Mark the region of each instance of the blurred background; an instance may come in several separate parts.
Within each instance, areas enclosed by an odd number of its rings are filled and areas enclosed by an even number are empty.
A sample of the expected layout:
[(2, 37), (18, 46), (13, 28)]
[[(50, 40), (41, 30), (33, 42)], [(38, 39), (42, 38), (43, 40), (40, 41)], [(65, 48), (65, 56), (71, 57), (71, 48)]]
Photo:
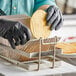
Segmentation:
[(52, 32), (50, 36), (59, 36), (63, 38), (63, 39), (67, 37), (76, 37), (76, 0), (56, 0), (56, 3), (61, 10), (63, 14), (63, 16), (64, 22), (63, 20), (63, 25), (59, 30), (55, 31)]
[(63, 14), (76, 14), (76, 0), (56, 0), (56, 2), (60, 9), (62, 10)]

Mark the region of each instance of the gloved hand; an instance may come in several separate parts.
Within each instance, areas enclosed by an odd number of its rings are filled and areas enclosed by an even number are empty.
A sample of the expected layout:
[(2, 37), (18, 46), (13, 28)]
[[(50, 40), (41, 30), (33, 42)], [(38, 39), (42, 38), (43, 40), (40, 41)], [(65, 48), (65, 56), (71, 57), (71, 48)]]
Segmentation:
[(0, 36), (7, 39), (14, 50), (16, 48), (14, 47), (20, 44), (22, 45), (25, 44), (29, 39), (30, 41), (31, 35), (31, 33), (29, 29), (21, 23), (16, 21), (12, 21), (0, 19)]
[(50, 24), (50, 29), (52, 30), (55, 29), (53, 30), (57, 30), (62, 26), (63, 22), (63, 19), (61, 11), (59, 10), (60, 9), (54, 6), (49, 6), (51, 7), (47, 8), (46, 13), (47, 11), (47, 15), (46, 19), (49, 26)]

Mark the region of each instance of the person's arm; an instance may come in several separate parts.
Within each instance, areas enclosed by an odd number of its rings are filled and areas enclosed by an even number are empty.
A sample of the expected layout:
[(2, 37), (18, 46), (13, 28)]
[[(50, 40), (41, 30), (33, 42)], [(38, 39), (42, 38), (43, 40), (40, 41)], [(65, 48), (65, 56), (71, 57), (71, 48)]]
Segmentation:
[(44, 5), (38, 8), (39, 9), (45, 10), (50, 7), (50, 5)]
[[(56, 6), (57, 8), (56, 2), (55, 4), (55, 0), (35, 0), (35, 2), (34, 11), (35, 11), (41, 7), (43, 8), (41, 9), (46, 8), (49, 6)], [(43, 6), (45, 7), (42, 7)]]
[[(40, 0), (36, 2), (35, 8), (36, 10), (35, 11), (39, 9), (45, 10), (47, 12), (47, 16), (46, 19), (49, 26), (50, 24), (50, 28), (53, 30), (54, 28), (54, 30), (58, 30), (63, 24), (63, 19), (62, 14), (60, 10), (57, 6), (55, 2), (55, 0), (43, 0), (45, 1)], [(39, 1), (40, 1), (40, 2), (39, 3)]]

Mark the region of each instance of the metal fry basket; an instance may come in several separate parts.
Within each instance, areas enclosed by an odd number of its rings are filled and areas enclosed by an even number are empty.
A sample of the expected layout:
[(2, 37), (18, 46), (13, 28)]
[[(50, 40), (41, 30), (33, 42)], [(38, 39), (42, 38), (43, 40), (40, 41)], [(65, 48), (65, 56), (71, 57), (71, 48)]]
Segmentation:
[(55, 58), (56, 53), (61, 53), (61, 50), (56, 48), (55, 47), (55, 46), (57, 42), (58, 40), (59, 42), (60, 37), (59, 39), (56, 35), (54, 38), (49, 38), (45, 39), (39, 38), (41, 39), (33, 39), (29, 41), (23, 46), (19, 46), (18, 49), (12, 49), (9, 45), (8, 41), (4, 40), (5, 39), (0, 38), (0, 58), (10, 63), (20, 67), (24, 68), (28, 70), (39, 70), (43, 68), (48, 68), (52, 67), (52, 68), (60, 66), (60, 61)]

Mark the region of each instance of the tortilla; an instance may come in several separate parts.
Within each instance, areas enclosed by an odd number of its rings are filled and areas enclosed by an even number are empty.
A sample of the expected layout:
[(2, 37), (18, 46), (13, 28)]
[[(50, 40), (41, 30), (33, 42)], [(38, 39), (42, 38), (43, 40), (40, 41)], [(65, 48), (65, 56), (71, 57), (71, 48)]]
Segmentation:
[(30, 28), (32, 33), (35, 38), (39, 39), (41, 36), (44, 40), (44, 38), (48, 38), (48, 37), (50, 34), (50, 27), (47, 25), (46, 18), (47, 13), (45, 11), (41, 10), (37, 10), (33, 15), (30, 21)]
[(76, 53), (76, 42), (72, 42), (74, 43), (59, 43), (55, 46), (58, 48), (62, 49), (62, 53), (65, 54), (72, 54)]

